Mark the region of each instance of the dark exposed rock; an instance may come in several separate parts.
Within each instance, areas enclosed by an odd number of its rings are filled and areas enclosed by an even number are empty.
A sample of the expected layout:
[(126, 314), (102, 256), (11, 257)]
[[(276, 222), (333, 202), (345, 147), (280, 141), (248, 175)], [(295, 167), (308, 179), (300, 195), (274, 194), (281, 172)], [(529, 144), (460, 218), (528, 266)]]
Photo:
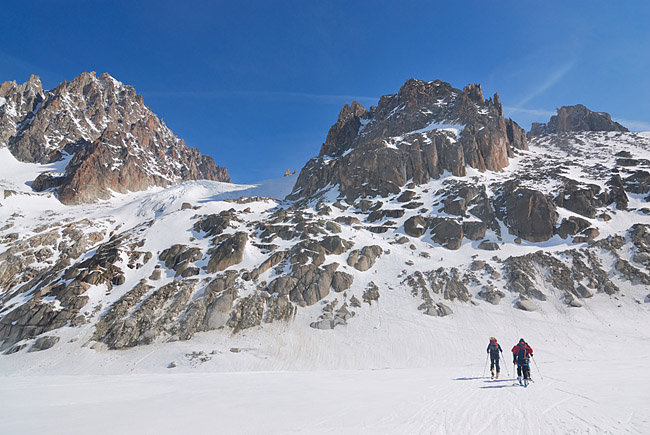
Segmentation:
[(460, 271), (456, 268), (452, 268), (446, 271), (444, 268), (440, 268), (434, 271), (430, 271), (425, 273), (432, 291), (437, 294), (441, 294), (446, 299), (452, 301), (457, 299), (462, 302), (467, 302), (472, 298), (468, 290), (461, 280)]
[(416, 198), (417, 194), (413, 191), (410, 190), (406, 190), (402, 192), (400, 196), (396, 199), (398, 202), (407, 203)]
[(332, 289), (336, 292), (342, 292), (350, 288), (353, 282), (354, 278), (353, 276), (347, 273), (339, 271), (336, 271), (333, 276), (331, 285)]
[[(163, 335), (175, 335), (182, 325), (175, 322), (183, 311), (196, 285), (197, 280), (185, 280), (181, 281), (173, 281), (156, 290), (143, 300), (136, 310), (125, 317), (122, 313), (123, 308), (131, 304), (131, 301), (125, 301), (118, 311), (111, 310), (105, 317), (107, 319), (100, 330), (99, 324), (92, 339), (104, 342), (112, 349), (131, 347), (141, 344), (150, 344)], [(146, 291), (147, 286), (143, 285), (134, 290), (136, 296)], [(164, 305), (166, 310), (161, 310)]]
[(583, 188), (573, 185), (568, 185), (555, 199), (555, 204), (581, 215), (590, 218), (595, 218), (596, 214), (597, 208), (604, 205), (597, 196), (600, 191), (600, 187), (593, 185), (589, 186), (589, 188)]
[[(441, 81), (427, 82), (409, 79), (397, 94), (382, 97), (377, 106), (368, 111), (357, 103), (343, 108), (336, 123), (331, 129), (318, 157), (310, 160), (300, 173), (290, 199), (308, 198), (330, 185), (338, 185), (343, 196), (350, 199), (366, 196), (398, 194), (410, 180), (416, 185), (426, 183), (432, 178), (439, 178), (445, 170), (460, 176), (466, 174), (466, 165), (482, 170), (499, 170), (506, 166), (514, 148), (527, 149), (525, 134), (519, 126), (503, 117), (502, 107), (497, 95), (493, 99), (485, 100), (479, 85), (469, 85), (461, 91)], [(464, 124), (460, 137), (448, 130), (432, 128), (436, 124)]]
[(552, 116), (547, 124), (533, 123), (528, 136), (535, 136), (545, 134), (586, 131), (611, 131), (628, 132), (629, 130), (618, 123), (613, 121), (608, 113), (600, 112), (592, 112), (583, 105), (580, 104), (572, 106), (564, 106), (557, 110), (557, 114)]
[(191, 248), (181, 244), (176, 244), (169, 248), (162, 251), (159, 256), (159, 259), (164, 262), (166, 268), (172, 269), (176, 272), (176, 276), (182, 275), (191, 263), (201, 259), (203, 257), (200, 249), (195, 247)]
[(550, 239), (554, 234), (554, 226), (558, 218), (558, 214), (554, 204), (539, 191), (526, 188), (520, 188), (516, 190), (508, 192), (506, 185), (501, 201), (504, 205), (506, 213), (503, 217), (511, 233), (515, 235), (531, 242), (541, 242)]
[(363, 301), (371, 305), (373, 301), (378, 301), (380, 296), (379, 291), (379, 287), (372, 281), (368, 283), (368, 284), (362, 295)]
[(619, 259), (614, 265), (614, 269), (618, 272), (627, 280), (634, 283), (641, 283), (645, 285), (650, 285), (650, 275), (645, 273), (639, 269), (635, 267), (627, 261), (623, 259)]
[(610, 281), (608, 274), (603, 268), (596, 256), (589, 250), (572, 250), (565, 253), (573, 262), (570, 268), (558, 258), (540, 251), (520, 257), (509, 257), (504, 263), (505, 276), (510, 290), (528, 298), (534, 298), (545, 302), (546, 296), (536, 287), (536, 282), (544, 282), (563, 294), (567, 303), (574, 306), (579, 306), (573, 302), (575, 298), (590, 297), (591, 292), (579, 287), (581, 282), (586, 282), (592, 289), (610, 294), (617, 292), (618, 288)]
[(504, 268), (506, 281), (510, 290), (524, 296), (531, 296), (543, 301), (545, 301), (547, 296), (536, 287), (534, 277), (536, 270), (531, 260), (530, 256), (524, 256), (522, 257), (509, 257), (504, 263)]
[(443, 209), (445, 213), (458, 216), (465, 216), (465, 212), (467, 211), (467, 205), (465, 199), (460, 198), (458, 199), (453, 199), (445, 201)]
[(427, 221), (421, 216), (416, 215), (410, 217), (405, 221), (404, 226), (404, 230), (409, 236), (418, 238), (422, 236), (426, 231), (428, 227)]
[(337, 236), (325, 236), (319, 243), (326, 251), (329, 255), (339, 255), (345, 252), (350, 249), (353, 245), (353, 243), (345, 240)]
[(342, 223), (351, 226), (360, 224), (360, 220), (358, 218), (350, 216), (340, 216), (335, 219), (336, 222)]
[(557, 229), (557, 233), (561, 238), (565, 239), (569, 236), (575, 235), (587, 229), (591, 224), (590, 222), (584, 219), (577, 217), (571, 216), (568, 218), (563, 220), (559, 227)]
[(149, 279), (155, 281), (160, 279), (162, 275), (162, 271), (159, 269), (155, 269), (150, 276)]
[(43, 295), (57, 300), (61, 308), (57, 308), (52, 304), (46, 303), (40, 298), (34, 297), (5, 314), (0, 319), (0, 352), (24, 339), (32, 338), (44, 333), (58, 329), (74, 319), (81, 308), (85, 306), (89, 299), (84, 293), (88, 287), (86, 284), (73, 279), (69, 284), (61, 283), (43, 290)]
[(484, 240), (476, 247), (479, 249), (490, 251), (495, 251), (500, 249), (499, 244), (495, 242), (492, 242)]
[(515, 305), (515, 306), (520, 309), (524, 311), (530, 311), (528, 312), (537, 311), (538, 307), (537, 306), (533, 301), (529, 299), (524, 296), (521, 296), (519, 300), (518, 299)]
[(587, 241), (591, 241), (597, 238), (600, 234), (599, 230), (595, 228), (588, 228), (581, 232), (587, 240)]
[(501, 235), (499, 222), (497, 220), (497, 216), (492, 202), (488, 196), (485, 186), (483, 186), (477, 195), (471, 199), (471, 207), (468, 211), (470, 214), (476, 217), (486, 224), (488, 228), (495, 232), (499, 236)]
[(478, 271), (482, 269), (486, 266), (487, 263), (485, 261), (481, 260), (475, 260), (471, 263), (470, 267), (470, 270), (474, 271)]
[(348, 310), (347, 304), (343, 304), (343, 306), (334, 312), (330, 311), (326, 311), (323, 315), (321, 315), (317, 321), (310, 324), (310, 327), (317, 329), (326, 330), (334, 329), (337, 326), (342, 325), (346, 325), (348, 320), (353, 317), (355, 313)]
[(374, 264), (376, 260), (383, 252), (382, 248), (377, 245), (373, 245), (364, 247), (360, 250), (355, 250), (351, 251), (348, 257), (347, 261), (348, 265), (353, 267), (358, 270), (362, 272), (369, 270)]
[(482, 222), (469, 221), (467, 222), (463, 222), (462, 226), (464, 237), (468, 238), (468, 239), (476, 241), (484, 238), (487, 230), (487, 225)]
[(493, 286), (489, 286), (489, 288), (485, 287), (477, 294), (488, 302), (493, 305), (498, 305), (503, 297), (505, 297), (505, 293), (501, 292), (500, 290), (496, 290)]
[(271, 268), (275, 266), (285, 259), (288, 253), (287, 251), (279, 251), (273, 253), (268, 259), (263, 262), (249, 274), (250, 279), (255, 280), (262, 274)]
[(650, 273), (650, 225), (642, 224), (634, 224), (630, 229), (628, 233), (631, 240), (635, 248), (635, 252), (632, 259), (636, 262), (644, 265)]
[(292, 247), (290, 253), (290, 263), (306, 264), (311, 261), (314, 265), (319, 266), (325, 262), (327, 253), (326, 249), (317, 242), (310, 240), (304, 240)]
[(444, 317), (453, 314), (452, 309), (448, 306), (442, 303), (425, 302), (419, 306), (418, 309), (427, 315), (437, 317)]
[(434, 286), (431, 290), (435, 293), (443, 293), (445, 285), (449, 280), (449, 275), (441, 268), (436, 271), (427, 272), (426, 276), (418, 271), (408, 276), (402, 281), (402, 285), (406, 285), (411, 288), (411, 295), (415, 297), (419, 296), (424, 300), (422, 304), (418, 306), (418, 310), (429, 316), (444, 317), (453, 313), (450, 307), (442, 303), (435, 303), (430, 294), (429, 282)]
[(235, 333), (241, 330), (260, 325), (262, 322), (266, 323), (270, 323), (274, 321), (286, 321), (291, 319), (295, 313), (295, 307), (291, 303), (286, 296), (275, 297), (266, 295), (262, 293), (251, 295), (239, 301), (232, 312), (227, 324)]
[(243, 232), (237, 232), (223, 241), (221, 244), (212, 250), (210, 259), (207, 266), (207, 272), (212, 273), (224, 270), (242, 261), (245, 247), (248, 239), (248, 234)]
[(375, 222), (387, 218), (399, 218), (403, 216), (405, 212), (403, 209), (395, 209), (391, 210), (387, 209), (379, 209), (369, 213), (371, 214), (367, 217), (368, 222)]
[(151, 186), (165, 186), (195, 179), (230, 181), (227, 171), (215, 165), (211, 157), (201, 155), (197, 149), (188, 147), (170, 131), (167, 127), (145, 104), (132, 87), (123, 85), (105, 73), (97, 78), (94, 72), (81, 74), (69, 82), (64, 82), (51, 91), (43, 91), (39, 78), (33, 76), (23, 85), (7, 82), (0, 86), (0, 96), (6, 100), (0, 113), (0, 143), (8, 144), (8, 148), (17, 159), (24, 162), (49, 163), (61, 160), (66, 153), (73, 155), (63, 175), (47, 174), (39, 176), (32, 187), (37, 190), (56, 189), (59, 199), (66, 204), (92, 202), (110, 197), (109, 189), (116, 192), (143, 190)]
[(325, 225), (325, 228), (329, 231), (335, 234), (341, 233), (341, 226), (335, 222), (331, 221), (327, 221)]
[(272, 294), (276, 293), (280, 295), (288, 295), (295, 288), (298, 281), (297, 279), (290, 275), (283, 275), (271, 281), (268, 285), (267, 290)]
[(213, 214), (202, 217), (199, 221), (194, 224), (194, 232), (205, 232), (207, 237), (213, 237), (222, 234), (224, 230), (230, 227), (232, 221), (239, 221), (233, 209), (225, 210), (217, 214)]
[(645, 194), (650, 192), (650, 172), (642, 170), (638, 170), (624, 180), (625, 190), (632, 193), (641, 194)]
[(464, 235), (463, 230), (463, 226), (454, 220), (450, 219), (436, 219), (431, 224), (431, 232), (432, 240), (448, 249), (455, 250), (460, 248)]
[(296, 279), (295, 286), (290, 292), (290, 300), (299, 304), (312, 305), (319, 301), (329, 294), (334, 274), (339, 265), (338, 263), (332, 263), (320, 268), (312, 264), (304, 265), (294, 265), (292, 268), (292, 276)]
[(60, 337), (56, 336), (44, 336), (37, 338), (31, 347), (28, 352), (34, 352), (46, 350), (51, 348), (55, 345), (60, 341)]

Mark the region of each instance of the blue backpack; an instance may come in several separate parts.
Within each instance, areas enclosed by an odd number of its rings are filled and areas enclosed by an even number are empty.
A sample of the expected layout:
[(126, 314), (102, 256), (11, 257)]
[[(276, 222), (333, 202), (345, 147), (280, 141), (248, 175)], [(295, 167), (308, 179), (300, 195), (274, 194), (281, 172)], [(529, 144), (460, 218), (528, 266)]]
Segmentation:
[(527, 348), (525, 346), (520, 347), (518, 355), (518, 361), (523, 365), (527, 365), (529, 362), (529, 356)]

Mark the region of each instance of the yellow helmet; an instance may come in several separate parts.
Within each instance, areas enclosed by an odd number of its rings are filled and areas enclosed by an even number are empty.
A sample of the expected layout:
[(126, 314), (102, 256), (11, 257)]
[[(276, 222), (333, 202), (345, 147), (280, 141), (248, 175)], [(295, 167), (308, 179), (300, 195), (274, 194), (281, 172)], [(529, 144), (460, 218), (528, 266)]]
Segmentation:
[(494, 341), (497, 339), (494, 337), (490, 337), (490, 341)]

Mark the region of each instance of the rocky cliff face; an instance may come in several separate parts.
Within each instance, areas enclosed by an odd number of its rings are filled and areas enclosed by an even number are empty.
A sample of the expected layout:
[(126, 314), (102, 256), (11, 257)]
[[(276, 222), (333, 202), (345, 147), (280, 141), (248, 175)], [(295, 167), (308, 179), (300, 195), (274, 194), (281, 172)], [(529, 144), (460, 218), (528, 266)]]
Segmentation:
[(459, 176), (465, 175), (467, 165), (482, 171), (499, 171), (508, 165), (508, 159), (513, 156), (513, 149), (528, 149), (524, 130), (511, 120), (504, 118), (498, 95), (488, 100), (484, 99), (480, 86), (473, 84), (459, 90), (439, 80), (428, 82), (411, 79), (396, 94), (383, 96), (377, 106), (367, 110), (356, 102), (343, 108), (336, 123), (331, 128), (318, 156), (308, 162), (301, 172), (290, 198), (296, 199), (309, 197), (329, 185), (338, 186), (343, 196), (353, 199), (362, 196), (386, 195), (395, 193), (410, 180), (418, 185), (440, 177), (446, 171)]
[(537, 136), (545, 134), (550, 134), (570, 132), (601, 131), (609, 131), (628, 132), (629, 130), (620, 124), (612, 120), (610, 114), (603, 112), (593, 112), (581, 104), (570, 106), (564, 106), (557, 110), (557, 115), (552, 116), (547, 124), (539, 123), (533, 123), (528, 136)]
[(106, 73), (96, 77), (94, 73), (83, 73), (70, 82), (64, 82), (51, 91), (43, 91), (39, 77), (33, 76), (21, 86), (8, 81), (0, 86), (0, 96), (5, 102), (0, 108), (0, 147), (7, 146), (17, 159), (25, 162), (46, 163), (70, 159), (64, 173), (44, 173), (35, 180), (32, 187), (38, 191), (54, 188), (61, 201), (67, 204), (85, 203), (110, 197), (109, 189), (118, 192), (143, 190), (150, 186), (166, 186), (188, 180), (201, 179), (230, 182), (227, 169), (216, 166), (211, 157), (201, 155), (197, 149), (187, 147), (182, 139), (177, 138), (155, 114), (145, 105), (141, 96), (134, 89), (119, 82)]

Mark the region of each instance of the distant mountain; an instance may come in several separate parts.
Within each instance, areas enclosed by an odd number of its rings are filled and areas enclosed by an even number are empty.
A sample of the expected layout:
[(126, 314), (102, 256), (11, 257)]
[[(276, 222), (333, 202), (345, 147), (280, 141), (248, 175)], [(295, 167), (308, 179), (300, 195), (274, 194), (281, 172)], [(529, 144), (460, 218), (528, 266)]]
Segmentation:
[(580, 104), (571, 106), (564, 106), (557, 110), (557, 114), (551, 117), (549, 122), (545, 124), (539, 123), (533, 123), (528, 136), (537, 136), (545, 134), (553, 134), (571, 132), (600, 131), (608, 131), (629, 132), (627, 128), (612, 120), (610, 114), (603, 112), (593, 112), (583, 105)]
[(197, 149), (187, 147), (144, 103), (142, 98), (132, 87), (124, 85), (106, 73), (98, 77), (92, 72), (81, 74), (71, 81), (62, 83), (50, 91), (43, 91), (39, 77), (32, 75), (26, 83), (18, 85), (14, 82), (5, 82), (0, 87), (0, 147), (6, 146), (17, 159), (24, 162), (45, 163), (66, 160), (65, 173), (43, 173), (31, 185), (37, 191), (53, 189), (64, 204), (86, 203), (111, 197), (110, 191), (122, 192), (143, 190), (151, 186), (168, 186), (188, 180), (203, 179), (230, 182), (227, 169), (216, 166), (212, 157), (201, 155)]

